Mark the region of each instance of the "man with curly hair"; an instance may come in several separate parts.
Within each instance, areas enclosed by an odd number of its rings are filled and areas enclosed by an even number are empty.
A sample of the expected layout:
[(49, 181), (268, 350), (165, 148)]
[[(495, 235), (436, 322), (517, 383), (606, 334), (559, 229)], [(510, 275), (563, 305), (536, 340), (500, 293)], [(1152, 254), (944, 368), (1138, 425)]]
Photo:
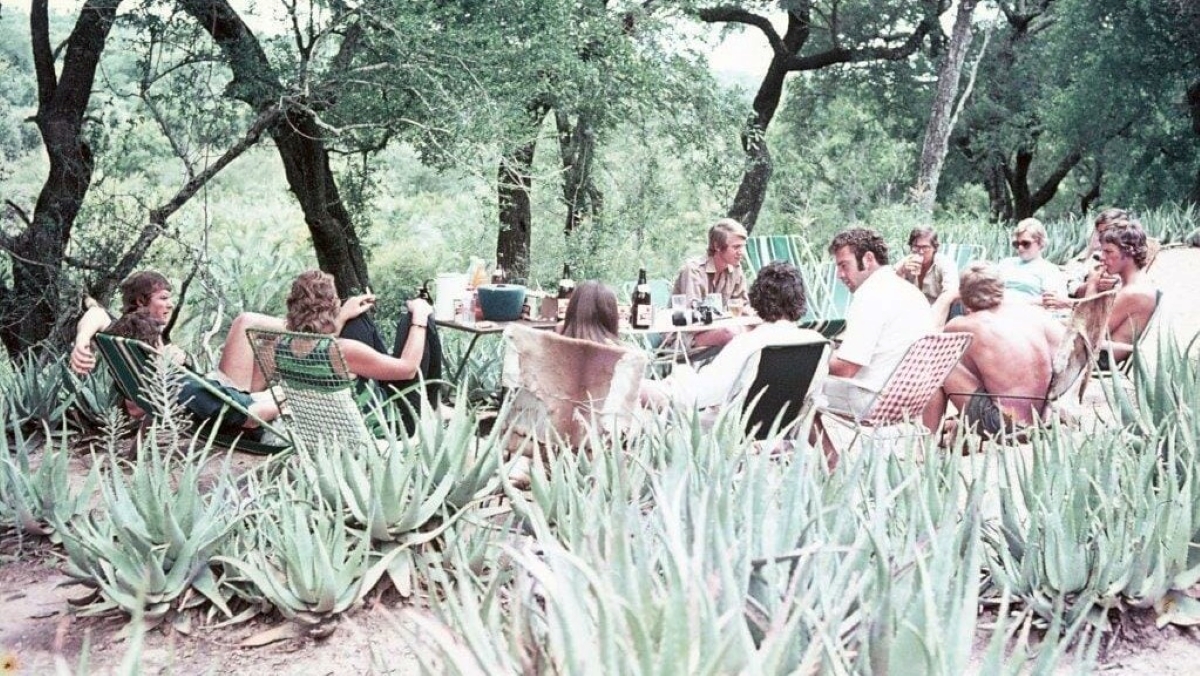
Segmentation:
[(767, 346), (824, 342), (825, 338), (816, 331), (798, 328), (796, 324), (807, 309), (806, 291), (801, 272), (793, 265), (783, 261), (776, 261), (764, 266), (758, 273), (748, 293), (751, 306), (763, 320), (763, 324), (734, 337), (712, 361), (697, 372), (684, 365), (677, 366), (670, 377), (662, 381), (643, 382), (642, 399), (649, 406), (660, 407), (670, 402), (705, 409), (714, 409), (729, 402), (748, 388), (757, 372), (761, 349)]
[[(889, 264), (888, 247), (879, 232), (863, 228), (852, 228), (836, 235), (828, 249), (834, 260), (838, 279), (854, 294), (846, 316), (846, 331), (842, 334), (840, 346), (829, 360), (829, 374), (816, 398), (836, 409), (857, 413), (862, 413), (885, 383), (910, 346), (923, 336), (934, 331), (934, 323), (927, 299), (917, 287), (904, 281)], [(818, 415), (814, 420), (812, 442), (820, 438), (831, 466), (836, 464), (837, 456)]]
[[(1109, 340), (1104, 345), (1105, 353), (1111, 353), (1111, 359), (1102, 359), (1102, 367), (1113, 358), (1118, 363), (1125, 361), (1132, 354), (1133, 346), (1146, 328), (1161, 299), (1161, 292), (1150, 280), (1144, 271), (1147, 261), (1147, 237), (1139, 222), (1132, 220), (1111, 227), (1101, 235), (1101, 260), (1106, 272), (1119, 278), (1120, 284), (1108, 323)], [(1102, 290), (1097, 278), (1089, 280), (1085, 297), (1094, 295)]]

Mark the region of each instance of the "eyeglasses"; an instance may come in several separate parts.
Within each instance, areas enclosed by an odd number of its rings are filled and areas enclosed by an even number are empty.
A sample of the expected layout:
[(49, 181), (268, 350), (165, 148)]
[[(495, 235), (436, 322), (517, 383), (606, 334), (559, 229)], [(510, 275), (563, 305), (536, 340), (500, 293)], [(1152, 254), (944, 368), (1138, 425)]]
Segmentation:
[(915, 244), (910, 246), (910, 250), (914, 253), (923, 253), (927, 251), (931, 251), (935, 248), (931, 245), (925, 244)]
[(1012, 246), (1016, 249), (1023, 249), (1031, 247), (1036, 243), (1031, 240), (1012, 240)]

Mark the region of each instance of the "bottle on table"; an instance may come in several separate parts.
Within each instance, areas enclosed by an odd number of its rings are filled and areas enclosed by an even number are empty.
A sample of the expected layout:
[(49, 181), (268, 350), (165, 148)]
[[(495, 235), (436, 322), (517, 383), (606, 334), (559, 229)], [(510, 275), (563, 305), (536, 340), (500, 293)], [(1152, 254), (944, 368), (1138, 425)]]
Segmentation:
[(653, 304), (645, 269), (640, 268), (638, 278), (632, 297), (632, 305), (630, 315), (630, 325), (636, 329), (649, 329), (653, 322)]
[(569, 263), (564, 263), (562, 276), (559, 282), (557, 296), (557, 319), (560, 320), (564, 319), (569, 302), (575, 288), (575, 283), (571, 276)]

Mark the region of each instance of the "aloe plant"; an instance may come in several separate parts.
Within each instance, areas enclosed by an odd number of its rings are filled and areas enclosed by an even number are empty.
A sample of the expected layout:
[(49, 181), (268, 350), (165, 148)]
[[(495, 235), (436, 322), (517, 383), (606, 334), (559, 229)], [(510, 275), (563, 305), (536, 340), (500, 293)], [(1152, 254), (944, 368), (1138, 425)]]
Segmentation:
[(122, 462), (110, 450), (109, 469), (101, 481), (100, 508), (81, 517), (57, 524), (67, 555), (66, 573), (93, 592), (82, 600), (86, 615), (119, 609), (131, 615), (143, 609), (148, 622), (160, 622), (173, 609), (189, 604), (191, 591), (198, 593), (229, 615), (226, 601), (217, 588), (210, 566), (217, 549), (243, 516), (234, 488), (227, 480), (220, 480), (206, 492), (201, 491), (201, 470), (208, 458), (208, 448), (194, 449), (177, 460), (172, 453), (161, 451), (153, 438), (137, 445), (136, 459), (131, 463)]
[(251, 499), (257, 502), (255, 513), (243, 522), (241, 536), (246, 548), (238, 554), (217, 556), (214, 560), (231, 569), (254, 585), (258, 593), (286, 618), (314, 630), (331, 630), (339, 615), (358, 603), (376, 584), (391, 562), (390, 557), (373, 555), (370, 534), (365, 530), (357, 530), (347, 525), (349, 513), (340, 502), (330, 504), (319, 497), (305, 480), (283, 481), (268, 491), (251, 481)]
[(7, 421), (9, 428), (23, 427), (30, 428), (46, 427), (55, 429), (59, 427), (67, 410), (71, 407), (74, 398), (67, 383), (63, 356), (52, 358), (32, 355), (12, 365), (12, 369), (3, 374), (0, 389), (3, 393), (3, 400), (10, 409)]
[[(99, 478), (99, 464), (93, 464), (80, 487), (71, 485), (69, 438), (65, 433), (57, 439), (47, 433), (40, 460), (35, 470), (31, 461), (33, 443), (18, 429), (14, 429), (11, 445), (7, 434), (0, 434), (0, 525), (11, 525), (21, 533), (48, 537), (53, 542), (61, 542), (61, 536), (58, 524), (70, 522), (86, 511)], [(4, 428), (5, 411), (0, 407), (0, 428)]]

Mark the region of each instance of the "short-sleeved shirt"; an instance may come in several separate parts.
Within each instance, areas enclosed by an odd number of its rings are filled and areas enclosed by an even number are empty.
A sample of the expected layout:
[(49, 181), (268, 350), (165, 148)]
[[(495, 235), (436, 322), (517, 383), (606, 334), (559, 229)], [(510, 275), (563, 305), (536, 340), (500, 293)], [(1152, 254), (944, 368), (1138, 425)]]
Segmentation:
[(838, 358), (862, 366), (853, 379), (861, 387), (876, 391), (881, 389), (910, 346), (923, 336), (933, 332), (933, 322), (927, 299), (916, 287), (897, 276), (891, 267), (884, 266), (869, 276), (854, 293), (847, 313), (846, 326), (841, 345), (834, 354)]
[[(957, 289), (959, 285), (959, 277), (956, 263), (944, 254), (935, 254), (930, 268), (919, 285), (920, 289), (930, 304), (936, 301), (941, 294), (947, 291)], [(913, 284), (917, 284), (917, 278), (908, 276), (898, 272), (901, 278)]]
[(711, 257), (691, 259), (682, 267), (675, 282), (672, 293), (687, 295), (689, 303), (695, 299), (703, 300), (709, 293), (720, 293), (727, 308), (729, 299), (748, 300), (745, 277), (740, 267), (730, 266), (720, 271)]
[(1067, 291), (1066, 277), (1060, 268), (1042, 257), (1029, 261), (1025, 261), (1016, 256), (1001, 260), (997, 267), (1005, 283), (1006, 299), (1027, 302), (1040, 302), (1043, 293), (1048, 291), (1064, 297)]

